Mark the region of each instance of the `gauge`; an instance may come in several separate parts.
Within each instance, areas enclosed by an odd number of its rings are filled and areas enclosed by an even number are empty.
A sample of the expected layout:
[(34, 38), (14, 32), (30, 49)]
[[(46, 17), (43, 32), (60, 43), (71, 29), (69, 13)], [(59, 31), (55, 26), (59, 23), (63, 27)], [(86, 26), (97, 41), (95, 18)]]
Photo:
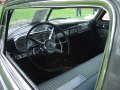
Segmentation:
[(16, 42), (16, 46), (17, 50), (21, 52), (25, 52), (26, 48), (25, 40), (25, 36), (23, 37), (18, 38), (15, 42)]
[[(23, 52), (27, 51), (26, 50), (26, 36), (21, 36), (23, 37), (19, 37), (15, 42), (16, 47), (18, 51)], [(29, 40), (28, 41), (28, 47), (31, 47), (33, 44), (33, 42)], [(31, 35), (33, 36), (29, 36), (32, 38), (33, 38), (37, 35)]]

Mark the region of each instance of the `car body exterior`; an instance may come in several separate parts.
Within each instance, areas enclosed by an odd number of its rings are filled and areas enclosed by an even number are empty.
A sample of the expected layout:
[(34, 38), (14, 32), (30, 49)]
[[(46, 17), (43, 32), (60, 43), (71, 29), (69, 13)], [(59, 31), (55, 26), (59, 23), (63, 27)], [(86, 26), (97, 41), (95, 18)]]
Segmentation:
[(65, 0), (55, 0), (51, 1), (47, 0), (35, 0), (37, 1), (31, 0), (25, 0), (21, 1), (15, 0), (5, 4), (2, 11), (0, 23), (1, 24), (0, 33), (0, 63), (0, 78), (1, 84), (0, 82), (1, 88), (1, 90), (4, 88), (6, 90), (32, 90), (37, 89), (36, 85), (34, 85), (30, 79), (19, 69), (13, 61), (8, 59), (5, 55), (6, 45), (6, 40), (9, 23), (10, 16), (13, 10), (17, 8), (26, 8), (31, 7), (29, 8), (36, 7), (67, 7), (72, 6), (70, 7), (79, 6), (85, 6), (89, 7), (91, 6), (96, 7), (100, 7), (106, 9), (110, 14), (111, 23), (110, 24), (110, 30), (108, 38), (107, 43), (104, 54), (104, 58), (103, 62), (99, 75), (98, 81), (96, 85), (96, 90), (102, 90), (100, 89), (106, 90), (110, 90), (114, 89), (115, 90), (119, 90), (120, 88), (119, 84), (120, 80), (120, 69), (119, 71), (120, 65), (119, 66), (120, 60), (120, 32), (119, 28), (120, 20), (120, 1), (118, 0), (89, 0), (91, 1), (83, 0), (74, 0), (76, 1), (69, 0), (63, 1)]

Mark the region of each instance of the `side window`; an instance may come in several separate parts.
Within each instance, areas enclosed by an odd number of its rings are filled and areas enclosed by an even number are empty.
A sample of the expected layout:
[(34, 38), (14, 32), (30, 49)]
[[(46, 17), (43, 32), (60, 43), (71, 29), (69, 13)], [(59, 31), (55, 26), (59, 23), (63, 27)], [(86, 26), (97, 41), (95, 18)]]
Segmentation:
[(64, 19), (68, 19), (68, 18), (72, 19), (85, 20), (90, 20), (94, 18), (97, 13), (98, 13), (99, 9), (95, 8), (60, 8), (58, 9), (53, 9), (49, 18), (49, 20)]
[(108, 11), (103, 17), (102, 20), (107, 21), (111, 20), (110, 19)]

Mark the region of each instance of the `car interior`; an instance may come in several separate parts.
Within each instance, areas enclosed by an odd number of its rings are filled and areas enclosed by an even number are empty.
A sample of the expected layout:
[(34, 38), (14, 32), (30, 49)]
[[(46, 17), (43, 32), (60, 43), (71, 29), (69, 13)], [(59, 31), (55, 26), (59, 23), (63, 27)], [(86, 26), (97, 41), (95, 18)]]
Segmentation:
[[(109, 20), (104, 20), (103, 18), (107, 12), (107, 11), (104, 10), (100, 8), (93, 8), (92, 6), (93, 14), (95, 9), (95, 13), (94, 18), (90, 19), (87, 19), (83, 20), (79, 19), (80, 15), (80, 13), (84, 11), (84, 8), (78, 9), (80, 8), (76, 7), (78, 8), (74, 8), (75, 10), (79, 9), (79, 12), (76, 11), (75, 14), (79, 14), (78, 15), (77, 19), (70, 18), (68, 14), (67, 18), (62, 17), (52, 18), (51, 13), (55, 10), (60, 13), (59, 10), (63, 10), (68, 8), (51, 8), (47, 16), (45, 21), (37, 22), (35, 22), (36, 18), (39, 18), (39, 15), (41, 15), (40, 19), (42, 16), (41, 12), (39, 10), (34, 14), (34, 23), (27, 23), (19, 26), (18, 28), (10, 26), (8, 31), (7, 46), (7, 51), (6, 53), (16, 64), (30, 79), (35, 85), (37, 85), (40, 90), (93, 90), (95, 86), (95, 85), (103, 58), (104, 51), (109, 31)], [(46, 12), (42, 10), (42, 13)], [(59, 9), (58, 11), (56, 10)]]

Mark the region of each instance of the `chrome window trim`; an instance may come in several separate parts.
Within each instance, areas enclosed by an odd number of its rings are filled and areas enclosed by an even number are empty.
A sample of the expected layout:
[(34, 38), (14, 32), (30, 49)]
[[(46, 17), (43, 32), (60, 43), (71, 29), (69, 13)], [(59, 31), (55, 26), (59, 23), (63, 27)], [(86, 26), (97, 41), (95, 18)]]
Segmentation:
[[(43, 8), (44, 7), (99, 7), (109, 11), (109, 12), (111, 16), (110, 15), (111, 22), (110, 24), (112, 28), (110, 28), (109, 37), (107, 43), (107, 45), (105, 49), (104, 55), (104, 59), (103, 64), (101, 69), (100, 74), (97, 85), (100, 85), (95, 88), (98, 89), (102, 89), (102, 84), (104, 80), (104, 78), (106, 71), (108, 63), (107, 63), (109, 59), (110, 54), (112, 46), (112, 43), (114, 36), (115, 29), (116, 19), (114, 8), (109, 1), (101, 0), (93, 1), (95, 0), (78, 1), (80, 0), (71, 1), (73, 0), (69, 1), (63, 1), (61, 2), (60, 0), (58, 1), (43, 1), (35, 2), (25, 3), (16, 5), (15, 6), (12, 2), (8, 4), (6, 4), (4, 8), (2, 13), (3, 17), (1, 17), (1, 21), (2, 19), (1, 24), (3, 25), (2, 30), (1, 47), (2, 45), (3, 49), (1, 49), (1, 53), (4, 53), (4, 49), (5, 41), (4, 43), (5, 39), (5, 35), (7, 27), (6, 28), (7, 16), (8, 10), (18, 8), (18, 9), (21, 8), (27, 8), (38, 7), (39, 4), (39, 7)], [(65, 4), (67, 5), (69, 6), (65, 6)], [(96, 4), (98, 5), (93, 5)], [(79, 4), (76, 4), (77, 3)]]
[[(3, 54), (1, 56), (4, 58), (4, 61), (6, 62), (4, 63), (6, 66), (5, 68), (7, 68), (8, 70), (9, 75), (11, 75), (12, 79), (13, 79), (20, 90), (34, 90), (32, 88), (36, 88), (36, 90), (39, 90), (37, 89), (36, 85), (34, 85), (34, 83), (27, 77), (27, 75), (21, 70), (20, 67), (8, 56), (8, 54), (6, 56)], [(29, 86), (29, 84), (26, 82), (26, 80), (29, 81), (29, 83), (32, 85), (32, 88)], [(18, 70), (19, 70), (19, 72), (13, 67), (13, 64), (15, 67), (17, 67)], [(19, 74), (19, 72), (24, 76), (24, 80), (23, 77)], [(7, 65), (5, 63), (7, 63)], [(6, 57), (7, 56), (7, 58)], [(8, 60), (9, 59), (9, 61)], [(13, 73), (13, 72), (15, 72)], [(14, 75), (14, 74), (16, 74)], [(15, 76), (16, 75), (16, 76)], [(14, 84), (15, 85), (15, 84)], [(16, 89), (15, 90), (16, 90)]]
[[(19, 90), (19, 88), (18, 87), (12, 79), (12, 78), (9, 73), (6, 67), (6, 65), (4, 59), (3, 60), (2, 55), (0, 55), (0, 64), (1, 70), (0, 68), (1, 73), (0, 73), (3, 80), (6, 80), (5, 85), (6, 83), (6, 87), (8, 90), (8, 88), (12, 90), (13, 89)], [(14, 85), (14, 89), (13, 87)]]
[(4, 81), (3, 80), (1, 74), (0, 76), (0, 84), (3, 86), (1, 88), (4, 90), (8, 90), (8, 89)]
[(101, 71), (99, 72), (99, 76), (98, 81), (96, 85), (96, 89), (98, 90), (102, 90), (102, 88), (105, 76), (107, 69), (108, 63), (110, 56), (113, 42), (115, 32), (116, 18), (116, 13), (114, 7), (112, 6), (110, 2), (106, 1), (104, 2), (108, 3), (109, 7), (110, 5), (111, 11), (112, 12), (108, 11), (110, 16), (110, 20), (109, 29), (110, 27), (109, 31), (110, 29), (109, 33), (108, 38), (105, 49), (104, 53), (103, 62), (101, 67)]

